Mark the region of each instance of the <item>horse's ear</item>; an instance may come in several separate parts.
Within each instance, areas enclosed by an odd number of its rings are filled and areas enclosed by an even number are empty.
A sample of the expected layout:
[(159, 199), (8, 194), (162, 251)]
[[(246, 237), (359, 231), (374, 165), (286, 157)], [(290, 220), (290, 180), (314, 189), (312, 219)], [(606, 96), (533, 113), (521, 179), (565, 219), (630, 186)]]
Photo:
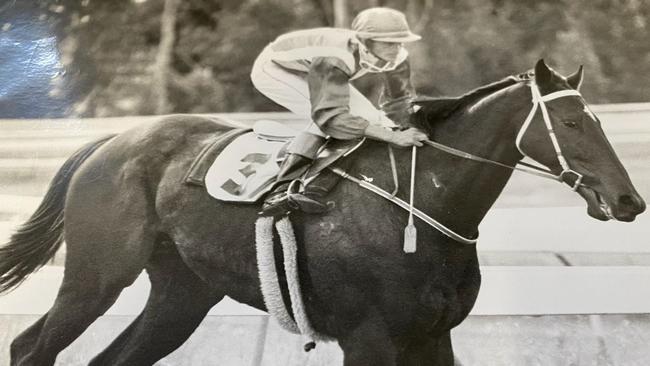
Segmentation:
[(570, 86), (575, 90), (579, 90), (582, 84), (583, 76), (584, 74), (583, 65), (580, 65), (579, 69), (573, 74), (567, 77), (567, 81)]
[(545, 63), (543, 59), (540, 59), (535, 66), (535, 80), (538, 85), (542, 85), (547, 83), (551, 81), (552, 77), (552, 72), (549, 68)]

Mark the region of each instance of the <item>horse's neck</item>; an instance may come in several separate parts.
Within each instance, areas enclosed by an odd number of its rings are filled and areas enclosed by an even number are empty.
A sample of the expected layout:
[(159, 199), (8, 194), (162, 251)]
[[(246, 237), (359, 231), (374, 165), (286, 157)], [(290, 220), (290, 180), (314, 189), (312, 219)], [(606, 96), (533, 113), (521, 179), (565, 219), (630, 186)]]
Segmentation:
[[(496, 200), (510, 178), (512, 171), (487, 164), (456, 157), (432, 148), (418, 148), (416, 188), (416, 205), (462, 235), (471, 236), (475, 234), (479, 223)], [(514, 166), (521, 158), (515, 144), (516, 133), (524, 119), (530, 105), (530, 97), (525, 86), (518, 84), (480, 102), (466, 112), (462, 112), (442, 124), (436, 131), (435, 140), (439, 142), (466, 152)], [(409, 169), (410, 155), (404, 150), (401, 154), (401, 164)], [(409, 187), (408, 174), (401, 174), (402, 187)]]

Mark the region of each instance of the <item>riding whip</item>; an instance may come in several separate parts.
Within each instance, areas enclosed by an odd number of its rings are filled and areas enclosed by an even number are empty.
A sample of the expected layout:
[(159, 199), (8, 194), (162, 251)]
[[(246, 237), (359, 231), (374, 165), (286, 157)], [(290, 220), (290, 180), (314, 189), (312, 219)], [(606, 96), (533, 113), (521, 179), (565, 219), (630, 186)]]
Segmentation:
[(415, 174), (417, 151), (417, 146), (413, 146), (412, 149), (411, 174), (410, 181), (410, 189), (409, 212), (408, 224), (405, 228), (404, 235), (404, 244), (403, 249), (405, 253), (414, 253), (416, 250), (417, 234), (417, 230), (415, 226), (413, 221), (414, 201), (414, 188)]

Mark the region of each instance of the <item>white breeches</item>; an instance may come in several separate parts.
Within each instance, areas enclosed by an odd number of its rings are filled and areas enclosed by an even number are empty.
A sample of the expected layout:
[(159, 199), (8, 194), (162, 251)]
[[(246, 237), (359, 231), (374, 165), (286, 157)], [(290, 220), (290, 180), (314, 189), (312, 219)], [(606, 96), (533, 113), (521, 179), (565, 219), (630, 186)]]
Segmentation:
[[(306, 120), (311, 121), (311, 106), (307, 79), (287, 71), (273, 62), (268, 55), (271, 51), (265, 50), (256, 61), (252, 69), (251, 76), (252, 83), (260, 92), (273, 101)], [(350, 114), (362, 117), (372, 124), (388, 127), (395, 126), (394, 122), (386, 117), (384, 113), (376, 108), (364, 95), (350, 84), (350, 93), (349, 108)], [(326, 136), (315, 123), (310, 123), (305, 132), (322, 136)]]

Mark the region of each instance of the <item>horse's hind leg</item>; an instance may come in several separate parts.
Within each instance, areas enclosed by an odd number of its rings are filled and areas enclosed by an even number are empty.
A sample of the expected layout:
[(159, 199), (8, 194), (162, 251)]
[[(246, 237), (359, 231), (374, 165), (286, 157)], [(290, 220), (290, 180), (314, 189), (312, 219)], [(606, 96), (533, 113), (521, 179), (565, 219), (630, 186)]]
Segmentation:
[(89, 270), (81, 276), (66, 274), (58, 295), (53, 306), (48, 313), (34, 325), (20, 335), (12, 344), (11, 350), (12, 358), (12, 365), (52, 365), (60, 351), (66, 347), (75, 339), (95, 320), (101, 315), (114, 303), (122, 289), (132, 283), (138, 275), (139, 271), (125, 272), (111, 276)]
[(147, 269), (152, 285), (149, 299), (143, 311), (119, 337), (105, 350), (91, 361), (90, 365), (96, 366), (101, 365), (151, 365), (173, 351), (185, 342), (203, 319), (211, 307), (223, 298), (223, 294), (212, 290), (196, 275), (192, 272), (182, 260), (171, 242), (156, 248)]
[(70, 214), (66, 213), (66, 241), (67, 245), (66, 264), (63, 282), (53, 306), (44, 317), (13, 341), (11, 348), (11, 365), (53, 365), (59, 352), (73, 341), (114, 303), (123, 288), (133, 283), (149, 260), (156, 234), (152, 231), (150, 222), (146, 219), (133, 224), (131, 215), (145, 216), (141, 203), (134, 199), (128, 209), (117, 210), (106, 204), (107, 209), (101, 213), (78, 210), (73, 206)]
[(25, 354), (27, 350), (31, 349), (31, 348), (36, 341), (47, 318), (47, 312), (35, 323), (30, 326), (25, 330), (11, 343), (10, 350), (10, 359), (12, 360), (12, 364), (15, 364), (15, 361), (20, 358), (20, 355)]
[[(12, 364), (19, 365), (52, 365), (60, 351), (66, 347), (84, 331), (87, 327), (110, 307), (116, 299), (124, 286), (113, 285), (101, 286), (96, 278), (91, 279), (85, 278), (83, 283), (75, 281), (65, 281), (59, 292), (55, 303), (46, 316), (35, 343), (28, 347), (29, 341), (34, 339), (34, 328), (29, 329), (15, 340), (12, 345)], [(23, 355), (24, 351), (28, 351), (27, 355)], [(95, 284), (100, 286), (94, 288)]]

